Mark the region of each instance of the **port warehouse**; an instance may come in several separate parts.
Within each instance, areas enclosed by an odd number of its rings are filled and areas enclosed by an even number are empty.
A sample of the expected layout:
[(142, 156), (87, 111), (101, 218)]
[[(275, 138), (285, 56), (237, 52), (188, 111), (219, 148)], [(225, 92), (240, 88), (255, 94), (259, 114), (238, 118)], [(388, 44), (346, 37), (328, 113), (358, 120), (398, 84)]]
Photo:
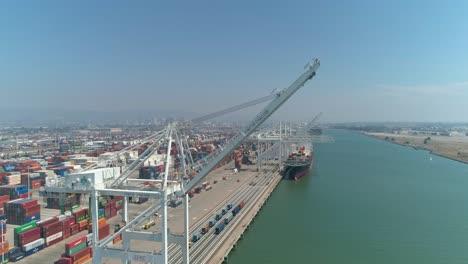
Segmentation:
[[(2, 227), (4, 238), (2, 242), (2, 262), (16, 262), (28, 258), (36, 253), (69, 238), (87, 241), (78, 244), (74, 247), (66, 243), (62, 255), (57, 256), (56, 263), (82, 263), (87, 261), (92, 257), (91, 238), (87, 233), (91, 230), (90, 213), (81, 203), (83, 199), (79, 194), (68, 194), (64, 202), (60, 202), (58, 198), (41, 198), (36, 191), (47, 182), (57, 178), (71, 176), (85, 166), (89, 166), (93, 160), (82, 154), (58, 154), (40, 159), (36, 156), (34, 160), (5, 161), (0, 163), (0, 176), (2, 185), (0, 187), (0, 219), (7, 222)], [(120, 215), (122, 208), (121, 197), (100, 197), (99, 228), (100, 240), (121, 227), (117, 224), (112, 226), (105, 221)], [(165, 149), (161, 148), (155, 156), (149, 158), (145, 166), (141, 167), (138, 173), (139, 178), (146, 179), (158, 179), (164, 168), (159, 155), (165, 155)], [(194, 159), (200, 159), (214, 151), (220, 142), (214, 141), (207, 144), (202, 144), (191, 149)], [(234, 160), (235, 167), (240, 168), (240, 163), (248, 161), (247, 149), (243, 148), (225, 158), (219, 167)], [(209, 190), (213, 187), (209, 182), (204, 182), (189, 193), (190, 198), (204, 190)], [(56, 210), (56, 216), (45, 218), (40, 214), (43, 208), (49, 211)], [(133, 203), (144, 203), (148, 199), (140, 198), (135, 198)], [(176, 207), (182, 204), (180, 200), (172, 201), (171, 206)], [(137, 155), (143, 152), (146, 146), (137, 149)], [(175, 147), (171, 149), (171, 154), (177, 154)], [(180, 162), (175, 161), (174, 168), (180, 166)], [(237, 204), (231, 214), (240, 209)], [(104, 152), (100, 154), (105, 158), (109, 152)], [(119, 238), (113, 242), (120, 243)], [(11, 234), (6, 235), (11, 228)]]

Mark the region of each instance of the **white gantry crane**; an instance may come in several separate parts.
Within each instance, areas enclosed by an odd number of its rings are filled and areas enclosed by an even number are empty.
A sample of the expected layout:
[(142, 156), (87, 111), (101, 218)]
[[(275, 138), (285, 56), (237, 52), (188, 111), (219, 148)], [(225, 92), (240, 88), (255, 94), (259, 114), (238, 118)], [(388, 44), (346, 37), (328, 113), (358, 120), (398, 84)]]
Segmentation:
[[(186, 156), (189, 152), (188, 145), (183, 139), (176, 123), (169, 124), (167, 128), (157, 133), (150, 138), (152, 143), (145, 152), (140, 155), (136, 161), (128, 166), (123, 172), (116, 175), (102, 184), (98, 185), (88, 184), (79, 188), (73, 188), (65, 184), (47, 187), (41, 190), (41, 194), (54, 193), (85, 193), (90, 194), (91, 198), (90, 208), (92, 213), (93, 241), (93, 263), (102, 263), (102, 258), (111, 258), (120, 259), (127, 264), (133, 261), (149, 263), (168, 263), (168, 248), (171, 243), (180, 245), (182, 249), (183, 263), (189, 264), (189, 213), (188, 192), (202, 181), (221, 161), (247, 138), (309, 80), (315, 76), (320, 64), (319, 60), (315, 59), (312, 64), (306, 65), (306, 71), (287, 88), (270, 95), (199, 118), (194, 120), (199, 122), (247, 107), (271, 100), (259, 114), (243, 129), (226, 144), (217, 154), (207, 161), (193, 179), (185, 183), (179, 179), (172, 180), (168, 178), (171, 173), (170, 165), (172, 161), (171, 152), (172, 143), (175, 142), (182, 157), (181, 162), (183, 173), (186, 173)], [(112, 235), (99, 241), (98, 226), (98, 197), (103, 195), (123, 196), (123, 215), (126, 225)], [(167, 144), (167, 148), (164, 177), (159, 180), (133, 179), (129, 177), (153, 153)], [(183, 236), (171, 234), (167, 224), (167, 206), (170, 199), (184, 197), (184, 232)], [(143, 197), (159, 199), (158, 203), (153, 204), (130, 220), (128, 214), (128, 197)], [(140, 226), (147, 219), (154, 215), (156, 211), (161, 211), (160, 224), (160, 233), (134, 231), (135, 227)], [(145, 252), (132, 248), (130, 244), (130, 240), (151, 241), (161, 241), (161, 252)], [(123, 234), (122, 248), (112, 247), (112, 240)], [(143, 187), (137, 183), (152, 182), (156, 184)]]

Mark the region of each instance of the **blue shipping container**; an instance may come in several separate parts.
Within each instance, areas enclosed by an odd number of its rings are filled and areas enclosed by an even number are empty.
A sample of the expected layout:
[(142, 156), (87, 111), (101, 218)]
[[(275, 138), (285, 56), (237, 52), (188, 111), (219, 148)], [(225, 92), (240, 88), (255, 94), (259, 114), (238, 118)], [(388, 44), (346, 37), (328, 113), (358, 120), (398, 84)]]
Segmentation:
[(225, 224), (227, 224), (232, 220), (233, 216), (233, 214), (231, 213), (229, 214), (228, 214), (224, 220)]
[(215, 219), (216, 220), (220, 220), (221, 218), (221, 214), (216, 214)]
[(5, 171), (10, 172), (15, 170), (15, 165), (13, 164), (5, 164), (3, 167)]
[(12, 262), (16, 262), (24, 258), (25, 257), (25, 253), (24, 253), (20, 251), (20, 252), (10, 255), (10, 261)]
[(40, 213), (38, 213), (32, 216), (26, 217), (24, 219), (24, 223), (28, 223), (32, 221), (39, 221), (40, 219)]
[(209, 223), (209, 227), (213, 227), (215, 225), (216, 221), (217, 220), (210, 220)]
[(15, 254), (19, 252), (20, 252), (20, 247), (13, 247), (15, 248), (11, 248), (8, 253), (10, 256)]
[(215, 234), (218, 234), (222, 232), (225, 226), (224, 222), (221, 222), (215, 229)]
[(232, 212), (233, 216), (237, 215), (240, 210), (240, 207), (238, 206), (234, 208)]
[(201, 238), (201, 234), (199, 233), (195, 233), (197, 234), (194, 234), (192, 238), (192, 242), (196, 242)]
[(39, 246), (29, 250), (25, 252), (25, 256), (29, 256), (32, 255), (41, 250), (45, 248), (44, 247), (45, 245), (43, 244)]
[(68, 170), (66, 169), (62, 170), (60, 170), (56, 173), (59, 174), (57, 175), (64, 176), (68, 174)]

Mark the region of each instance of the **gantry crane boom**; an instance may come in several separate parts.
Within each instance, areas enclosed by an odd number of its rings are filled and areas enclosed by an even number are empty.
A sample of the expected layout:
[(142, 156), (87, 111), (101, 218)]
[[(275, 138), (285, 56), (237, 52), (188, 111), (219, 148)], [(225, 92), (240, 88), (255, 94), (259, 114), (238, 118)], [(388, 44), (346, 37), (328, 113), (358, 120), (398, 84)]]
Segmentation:
[(300, 88), (309, 80), (313, 78), (316, 74), (316, 72), (320, 66), (320, 61), (315, 58), (313, 65), (306, 65), (307, 71), (304, 73), (287, 88), (275, 94), (275, 98), (248, 124), (246, 128), (236, 135), (226, 147), (210, 162), (186, 185), (182, 189), (178, 194), (178, 196), (183, 196), (202, 180), (221, 160), (238, 146), (244, 140), (251, 134), (263, 123)]
[(308, 127), (311, 128), (316, 121), (321, 117), (322, 113), (321, 111), (319, 114), (318, 114), (308, 123)]
[(229, 108), (222, 110), (193, 119), (191, 121), (195, 123), (201, 122), (221, 116), (225, 114), (233, 112), (252, 106), (269, 101), (276, 97), (276, 93), (272, 93), (272, 94), (249, 101)]

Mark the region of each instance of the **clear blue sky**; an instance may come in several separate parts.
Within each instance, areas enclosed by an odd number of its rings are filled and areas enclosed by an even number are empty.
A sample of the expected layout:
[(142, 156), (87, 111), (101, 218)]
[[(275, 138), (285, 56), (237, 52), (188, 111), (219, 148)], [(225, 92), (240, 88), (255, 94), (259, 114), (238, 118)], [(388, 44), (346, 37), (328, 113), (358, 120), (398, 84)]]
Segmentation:
[(17, 108), (82, 110), (177, 109), (205, 113), (264, 95), (273, 89), (286, 87), (301, 73), (306, 62), (314, 57), (320, 57), (322, 65), (316, 78), (296, 94), (280, 112), (277, 118), (308, 118), (321, 111), (325, 121), (468, 121), (468, 1), (221, 1), (72, 1), (4, 1), (0, 10), (0, 75), (1, 109)]

